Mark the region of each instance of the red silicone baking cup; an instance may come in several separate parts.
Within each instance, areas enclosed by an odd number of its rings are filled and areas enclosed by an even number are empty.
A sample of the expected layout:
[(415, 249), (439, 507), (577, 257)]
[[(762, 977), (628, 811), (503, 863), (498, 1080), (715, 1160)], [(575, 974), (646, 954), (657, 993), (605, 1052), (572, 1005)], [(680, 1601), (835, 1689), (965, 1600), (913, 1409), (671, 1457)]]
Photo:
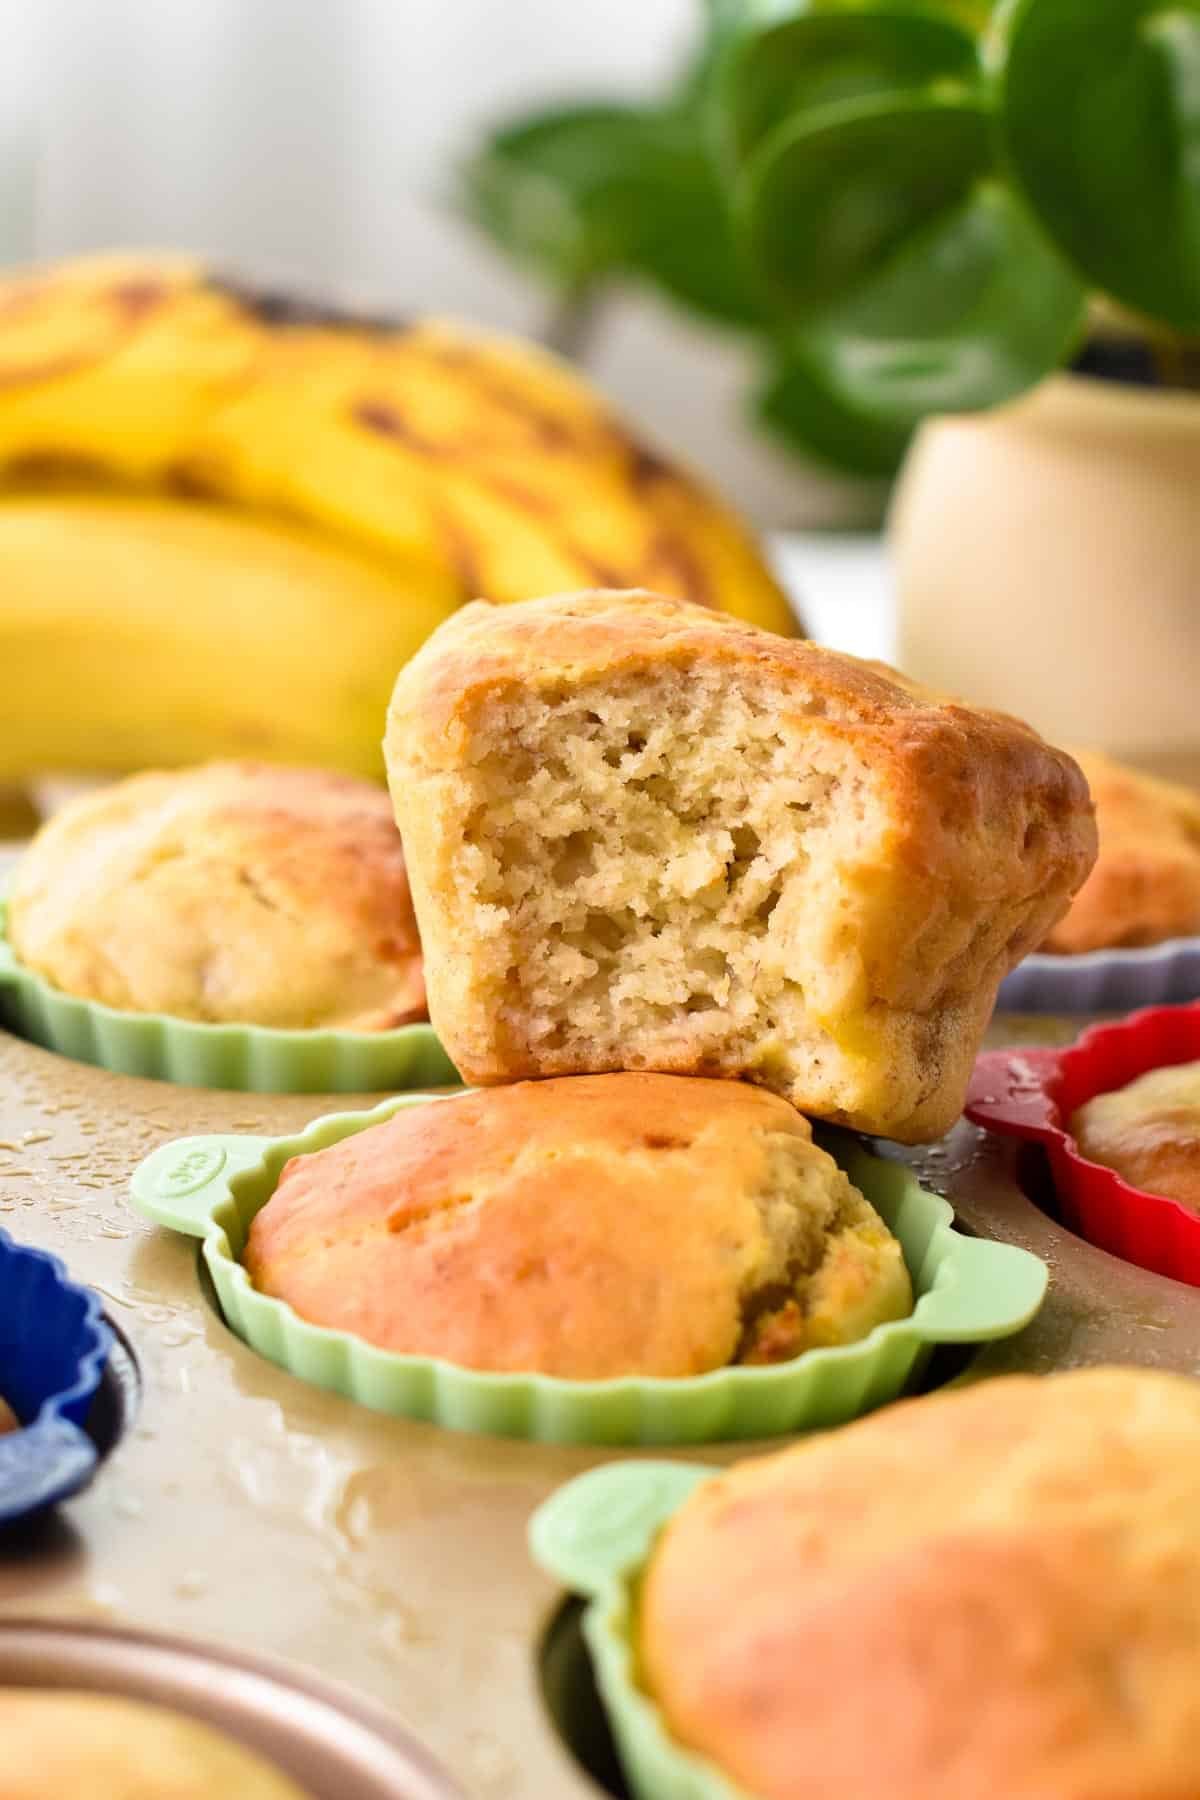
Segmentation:
[(1122, 1087), (1152, 1069), (1200, 1060), (1200, 1002), (1196, 1003), (1141, 1010), (1118, 1022), (1092, 1027), (1067, 1048), (1006, 1050), (982, 1054), (971, 1076), (965, 1113), (973, 1122), (997, 1133), (1039, 1143), (1048, 1154), (1063, 1223), (1095, 1246), (1151, 1271), (1200, 1287), (1200, 1217), (1178, 1202), (1131, 1186), (1112, 1170), (1085, 1159), (1066, 1125), (1077, 1108), (1098, 1094)]

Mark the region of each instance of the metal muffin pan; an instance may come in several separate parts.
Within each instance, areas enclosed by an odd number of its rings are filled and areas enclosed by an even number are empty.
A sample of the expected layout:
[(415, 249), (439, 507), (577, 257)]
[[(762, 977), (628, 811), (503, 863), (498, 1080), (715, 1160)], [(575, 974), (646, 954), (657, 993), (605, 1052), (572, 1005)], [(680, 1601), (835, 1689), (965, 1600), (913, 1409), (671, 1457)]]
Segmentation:
[(218, 1728), (293, 1779), (314, 1800), (463, 1800), (462, 1791), (376, 1706), (260, 1657), (238, 1655), (154, 1634), (50, 1621), (12, 1619), (0, 1622), (0, 1685), (45, 1690), (67, 1689), (112, 1694), (173, 1709)]
[[(217, 1093), (113, 1075), (0, 1034), (0, 1225), (53, 1252), (101, 1294), (108, 1316), (135, 1348), (143, 1382), (140, 1408), (87, 1490), (0, 1552), (0, 1622), (80, 1622), (211, 1645), (235, 1658), (281, 1658), (295, 1684), (328, 1679), (382, 1709), (393, 1728), (419, 1742), (470, 1800), (595, 1800), (598, 1789), (561, 1740), (543, 1698), (539, 1648), (564, 1596), (529, 1560), (525, 1537), (530, 1514), (566, 1479), (628, 1453), (467, 1435), (378, 1414), (300, 1381), (261, 1359), (226, 1328), (201, 1290), (195, 1244), (141, 1221), (126, 1199), (131, 1169), (162, 1142), (202, 1132), (291, 1133), (346, 1099)], [(940, 1145), (905, 1155), (926, 1183), (947, 1193), (966, 1229), (1023, 1245), (1050, 1263), (1052, 1288), (1038, 1318), (1018, 1336), (984, 1348), (956, 1378), (1120, 1360), (1200, 1372), (1200, 1293), (1116, 1260), (1070, 1236), (1020, 1185), (1036, 1187), (1036, 1159), (1023, 1170), (1015, 1147), (963, 1123)], [(1045, 1019), (996, 1021), (990, 1042), (1068, 1042), (1080, 1023)], [(727, 1463), (764, 1446), (738, 1442), (670, 1454), (705, 1463)], [(212, 1670), (213, 1717), (232, 1727), (239, 1687)]]

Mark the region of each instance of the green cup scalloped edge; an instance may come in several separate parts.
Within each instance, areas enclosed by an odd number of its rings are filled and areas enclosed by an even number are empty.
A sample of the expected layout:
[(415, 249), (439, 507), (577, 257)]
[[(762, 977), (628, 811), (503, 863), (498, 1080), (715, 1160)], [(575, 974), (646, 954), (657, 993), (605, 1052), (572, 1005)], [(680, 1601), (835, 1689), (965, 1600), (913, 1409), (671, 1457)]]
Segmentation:
[(588, 1471), (556, 1491), (533, 1515), (529, 1529), (530, 1551), (539, 1566), (570, 1590), (588, 1601), (583, 1618), (583, 1630), (601, 1700), (615, 1739), (621, 1764), (637, 1800), (752, 1800), (711, 1762), (675, 1741), (657, 1704), (638, 1682), (636, 1672), (635, 1621), (636, 1585), (660, 1530), (697, 1487), (723, 1471), (703, 1464), (645, 1460), (611, 1463)]
[(290, 1029), (184, 1020), (165, 1015), (129, 1012), (67, 994), (20, 964), (7, 937), (7, 902), (0, 895), (0, 1026), (44, 1048), (116, 1073), (211, 1089), (265, 1093), (364, 1093), (436, 1087), (459, 1083), (459, 1076), (430, 1025), (415, 1024), (375, 1033), (319, 1029)]
[(842, 1133), (829, 1133), (827, 1146), (900, 1239), (918, 1298), (911, 1316), (876, 1327), (864, 1340), (845, 1347), (816, 1349), (776, 1366), (731, 1366), (695, 1377), (572, 1381), (534, 1373), (480, 1372), (435, 1358), (384, 1351), (351, 1334), (307, 1323), (283, 1302), (255, 1290), (240, 1260), (252, 1218), (270, 1197), (285, 1163), (293, 1156), (322, 1149), (413, 1104), (453, 1104), (457, 1096), (406, 1095), (386, 1101), (370, 1111), (325, 1115), (299, 1134), (278, 1138), (219, 1135), (178, 1140), (158, 1148), (133, 1175), (131, 1189), (136, 1209), (156, 1223), (197, 1236), (226, 1321), (256, 1351), (300, 1378), (381, 1411), (465, 1431), (571, 1444), (666, 1445), (768, 1437), (838, 1424), (896, 1398), (921, 1369), (934, 1344), (982, 1341), (1014, 1334), (1034, 1316), (1044, 1296), (1048, 1271), (1040, 1259), (1017, 1247), (963, 1236), (952, 1229), (953, 1211), (942, 1197), (922, 1189), (907, 1166), (875, 1156)]

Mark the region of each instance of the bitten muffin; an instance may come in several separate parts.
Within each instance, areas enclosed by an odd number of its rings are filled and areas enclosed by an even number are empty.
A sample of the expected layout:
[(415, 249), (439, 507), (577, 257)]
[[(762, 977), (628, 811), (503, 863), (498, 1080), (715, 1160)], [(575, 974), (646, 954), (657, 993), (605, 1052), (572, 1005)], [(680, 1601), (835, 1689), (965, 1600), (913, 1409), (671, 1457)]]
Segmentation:
[(1069, 1127), (1084, 1158), (1111, 1168), (1133, 1187), (1176, 1200), (1200, 1214), (1200, 1061), (1151, 1070), (1120, 1089), (1098, 1095), (1074, 1112)]
[(938, 1136), (955, 1120), (1001, 977), (1044, 936), (1090, 868), (1096, 840), (1085, 781), (1073, 762), (1016, 721), (910, 691), (869, 665), (650, 594), (600, 592), (499, 607), (477, 602), (440, 627), (397, 679), (385, 751), (425, 946), (432, 1021), (465, 1079), (476, 1084), (619, 1068), (747, 1077), (782, 1094), (804, 1112), (910, 1142)]
[(1074, 954), (1109, 948), (1148, 946), (1173, 938), (1200, 934), (1200, 794), (1186, 787), (1146, 776), (1094, 752), (1075, 752), (1095, 800), (1100, 849), (1095, 866), (1068, 911), (1050, 933), (1042, 947), (1047, 953)]
[(638, 1607), (639, 1673), (677, 1741), (706, 1756), (756, 1800), (999, 1800), (1192, 1800), (1200, 1786), (1200, 1382), (1115, 1367), (1046, 1378), (1013, 1377), (897, 1406), (860, 1423), (737, 1468), (702, 1486), (664, 1529), (642, 1582)]
[(521, 1084), (412, 1107), (329, 1148), (293, 1159), (251, 1226), (244, 1261), (253, 1284), (313, 1323), (348, 1331), (388, 1350), (438, 1357), (475, 1370), (537, 1371), (558, 1377), (691, 1376), (734, 1362), (783, 1361), (814, 1345), (846, 1343), (912, 1308), (912, 1290), (899, 1245), (867, 1201), (812, 1138), (807, 1122), (779, 1098), (743, 1085), (646, 1074), (619, 1074)]
[(45, 824), (19, 865), (9, 907), (9, 938), (20, 961), (62, 991), (117, 1008), (184, 1019), (292, 1028), (325, 1027), (374, 1032), (425, 1017), (421, 955), (401, 844), (385, 793), (367, 782), (318, 770), (242, 763), (214, 763), (177, 771), (140, 774), (76, 799)]
[(159, 1706), (107, 1694), (61, 1690), (7, 1688), (0, 1693), (0, 1792), (5, 1800), (175, 1800), (304, 1800), (304, 1791), (248, 1749), (197, 1720)]

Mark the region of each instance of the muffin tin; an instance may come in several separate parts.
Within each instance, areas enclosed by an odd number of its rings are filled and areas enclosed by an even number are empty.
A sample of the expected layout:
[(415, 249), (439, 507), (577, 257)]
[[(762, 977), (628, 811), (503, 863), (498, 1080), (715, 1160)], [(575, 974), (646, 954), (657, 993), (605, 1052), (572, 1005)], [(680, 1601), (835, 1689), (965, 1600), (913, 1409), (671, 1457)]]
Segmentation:
[(313, 1677), (300, 1675), (269, 1660), (164, 1638), (154, 1634), (33, 1620), (8, 1619), (0, 1623), (0, 1685), (45, 1690), (99, 1691), (176, 1710), (223, 1731), (298, 1783), (312, 1800), (464, 1800), (462, 1791), (384, 1711)]
[[(595, 1800), (597, 1786), (557, 1732), (543, 1698), (539, 1657), (548, 1621), (559, 1613), (562, 1583), (531, 1563), (525, 1539), (531, 1515), (565, 1481), (627, 1453), (462, 1433), (373, 1411), (276, 1368), (238, 1338), (203, 1291), (207, 1275), (196, 1242), (141, 1220), (126, 1198), (132, 1169), (170, 1140), (206, 1134), (292, 1135), (339, 1102), (309, 1096), (229, 1094), (110, 1074), (0, 1033), (0, 1226), (60, 1256), (74, 1278), (90, 1284), (138, 1357), (143, 1398), (87, 1489), (0, 1542), (0, 1636), (17, 1626), (85, 1625), (100, 1638), (129, 1631), (172, 1649), (215, 1648), (204, 1685), (219, 1718), (231, 1727), (244, 1695), (238, 1670), (264, 1656), (283, 1660), (287, 1681), (306, 1692), (329, 1678), (421, 1745), (469, 1800)], [(1032, 1250), (1052, 1269), (1046, 1304), (1019, 1335), (980, 1347), (954, 1378), (1118, 1360), (1200, 1370), (1200, 1294), (1085, 1245), (1044, 1209), (1041, 1152), (961, 1124), (944, 1142), (918, 1154), (875, 1147), (948, 1196), (967, 1230)], [(992, 1042), (1066, 1042), (1077, 1034), (1077, 1021), (997, 1021)], [(727, 1443), (671, 1452), (672, 1463), (724, 1465), (762, 1444)], [(296, 1715), (331, 1751), (337, 1737), (336, 1709)], [(121, 1686), (115, 1661), (97, 1679)]]

